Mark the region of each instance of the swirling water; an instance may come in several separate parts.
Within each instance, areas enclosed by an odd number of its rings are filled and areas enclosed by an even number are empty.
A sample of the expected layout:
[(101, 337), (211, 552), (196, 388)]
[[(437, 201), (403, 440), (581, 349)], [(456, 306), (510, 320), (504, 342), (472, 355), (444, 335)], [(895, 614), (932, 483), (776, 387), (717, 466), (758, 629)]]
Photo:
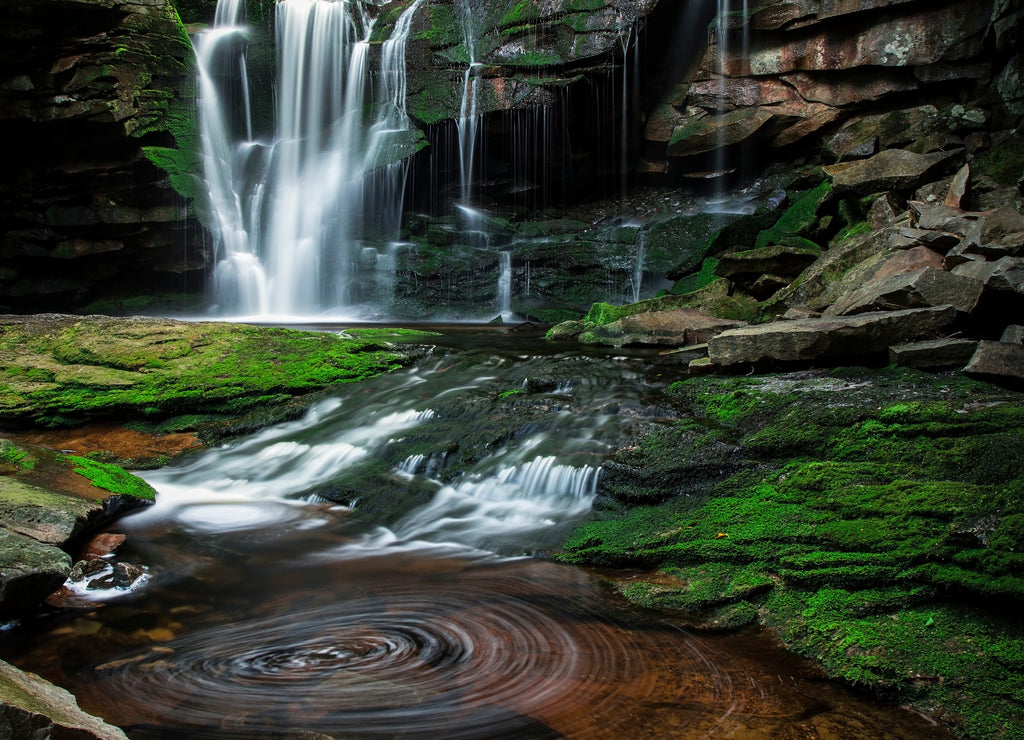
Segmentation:
[(414, 368), (338, 390), (316, 402), (303, 417), (146, 474), (160, 493), (158, 505), (118, 522), (129, 543), (119, 557), (145, 564), (150, 574), (141, 588), (115, 599), (109, 591), (5, 636), (4, 656), (71, 689), (83, 707), (124, 728), (131, 738), (824, 738), (929, 737), (935, 731), (918, 718), (843, 692), (757, 636), (699, 637), (621, 604), (597, 575), (527, 556), (555, 546), (565, 529), (586, 514), (597, 488), (601, 460), (640, 423), (658, 422), (658, 393), (672, 376), (647, 362), (626, 357), (540, 354), (516, 348), (436, 352)]

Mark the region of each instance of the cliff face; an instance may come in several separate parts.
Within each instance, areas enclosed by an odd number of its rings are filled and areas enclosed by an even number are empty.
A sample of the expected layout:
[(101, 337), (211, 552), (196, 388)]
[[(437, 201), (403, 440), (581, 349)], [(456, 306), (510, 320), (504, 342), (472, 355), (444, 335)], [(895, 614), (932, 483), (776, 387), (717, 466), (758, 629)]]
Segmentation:
[[(644, 130), (649, 156), (641, 168), (658, 173), (714, 168), (713, 155), (721, 146), (727, 150), (724, 160), (736, 162), (738, 152), (759, 153), (755, 160), (791, 157), (796, 148), (801, 154), (822, 152), (827, 159), (870, 156), (883, 148), (930, 136), (930, 147), (947, 149), (958, 144), (958, 137), (986, 128), (1012, 128), (1024, 111), (1019, 37), (1022, 13), (1018, 0), (944, 0), (933, 4), (898, 0), (855, 0), (841, 3), (818, 0), (773, 1), (751, 4), (745, 29), (736, 15), (717, 30), (695, 71), (672, 82), (651, 110)], [(879, 115), (894, 111), (906, 111), (898, 120), (885, 120)]]
[[(411, 208), (443, 215), (458, 187), (458, 156), (453, 121), (471, 110), (481, 115), (476, 199), (518, 225), (526, 211), (619, 196), (627, 184), (681, 187), (714, 173), (754, 176), (769, 162), (827, 164), (906, 146), (921, 153), (965, 147), (979, 152), (991, 131), (1010, 131), (1024, 114), (1024, 54), (1020, 50), (1021, 0), (767, 0), (729, 9), (721, 26), (712, 21), (718, 11), (709, 0), (670, 4), (658, 0), (420, 0), (408, 40), (407, 111), (432, 144), (413, 166)], [(4, 176), (0, 181), (0, 311), (107, 309), (96, 300), (154, 293), (199, 292), (211, 259), (203, 230), (191, 215), (202, 191), (198, 167), (193, 52), (171, 0), (31, 0), (4, 8), (0, 26), (0, 141), (4, 147)], [(615, 296), (576, 288), (584, 274), (603, 284), (613, 263), (624, 281), (634, 280), (638, 254), (653, 250), (616, 231), (607, 239), (564, 235), (582, 248), (573, 251), (570, 270), (559, 247), (554, 257), (513, 255), (513, 294), (531, 286), (529, 269), (541, 260), (552, 268), (548, 303), (578, 312), (593, 300)], [(451, 247), (454, 226), (442, 224), (444, 234), (412, 220), (411, 239), (434, 234), (406, 268), (407, 276), (441, 286), (452, 283), (452, 260), (462, 260), (471, 274), (490, 275), (495, 266), (481, 266)], [(399, 16), (414, 0), (398, 0), (380, 6), (372, 42), (385, 40)], [(210, 20), (211, 5), (204, 0), (178, 0), (191, 20)], [(668, 266), (684, 261), (685, 244), (667, 245), (659, 259)], [(595, 217), (568, 215), (592, 223), (614, 214), (614, 202)], [(261, 75), (272, 77), (269, 47), (264, 49)], [(495, 252), (471, 249), (462, 252), (495, 261)], [(415, 294), (417, 315), (422, 281), (400, 290)], [(272, 5), (260, 5), (260, 16), (270, 26)], [(681, 215), (656, 203), (659, 217)]]
[(196, 137), (194, 119), (194, 56), (187, 36), (170, 0), (32, 0), (5, 7), (0, 32), (0, 137), (5, 171), (0, 184), (0, 310), (13, 311), (83, 307), (97, 299), (186, 290), (197, 284), (207, 261), (198, 225), (189, 216), (188, 195), (196, 193)]

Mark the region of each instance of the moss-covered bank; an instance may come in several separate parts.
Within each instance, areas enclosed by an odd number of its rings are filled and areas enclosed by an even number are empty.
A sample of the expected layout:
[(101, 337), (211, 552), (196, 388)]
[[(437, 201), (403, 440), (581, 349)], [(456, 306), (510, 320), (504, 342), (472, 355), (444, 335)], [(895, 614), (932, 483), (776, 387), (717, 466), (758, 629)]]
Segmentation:
[(101, 317), (44, 316), (4, 317), (0, 322), (0, 411), (7, 426), (73, 426), (100, 419), (162, 420), (187, 414), (179, 430), (204, 419), (236, 417), (255, 412), (263, 414), (304, 394), (335, 384), (363, 379), (407, 364), (414, 352), (400, 349), (392, 340), (416, 334), (403, 330), (365, 329), (342, 333), (314, 332), (221, 323), (198, 323), (139, 317), (122, 319)]
[(1024, 626), (1019, 616), (1024, 599), (1024, 396), (954, 376), (933, 376), (901, 371), (838, 370), (766, 377), (689, 379), (670, 388), (681, 418), (674, 423), (651, 428), (605, 467), (600, 513), (569, 536), (562, 559), (580, 564), (639, 567), (651, 574), (622, 586), (626, 598), (708, 628), (735, 628), (755, 623), (774, 628), (789, 649), (817, 658), (833, 676), (913, 706), (958, 729), (965, 737), (1024, 737)]

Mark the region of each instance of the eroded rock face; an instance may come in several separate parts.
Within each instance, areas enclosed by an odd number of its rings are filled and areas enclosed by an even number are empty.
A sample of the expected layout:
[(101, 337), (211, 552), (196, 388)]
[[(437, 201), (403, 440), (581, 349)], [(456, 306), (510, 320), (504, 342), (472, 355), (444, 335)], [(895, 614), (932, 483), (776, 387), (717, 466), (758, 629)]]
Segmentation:
[(431, 0), (420, 7), (413, 21), (413, 34), (407, 47), (408, 71), (408, 109), (413, 118), (424, 125), (459, 117), (467, 70), (473, 61), (475, 109), (479, 113), (552, 103), (565, 86), (579, 80), (582, 73), (621, 53), (622, 47), (635, 33), (659, 0), (502, 0), (498, 2)]
[(171, 0), (59, 0), (55, 2), (31, 1), (5, 6), (0, 36), (0, 137), (3, 144), (4, 174), (0, 189), (0, 259), (0, 311), (80, 306), (98, 298), (198, 288), (207, 259), (197, 223), (189, 217), (189, 197), (198, 194), (193, 51)]
[[(770, 1), (752, 9), (746, 31), (736, 17), (717, 29), (694, 75), (662, 97), (647, 120), (644, 137), (679, 170), (707, 168), (713, 140), (733, 150), (724, 157), (735, 168), (743, 158), (767, 158), (771, 149), (782, 150), (797, 143), (806, 148), (825, 143), (825, 150), (835, 157), (867, 157), (889, 148), (914, 142), (919, 154), (955, 147), (963, 136), (987, 125), (989, 112), (960, 104), (949, 92), (974, 90), (974, 100), (993, 84), (992, 99), (1001, 101), (998, 115), (1020, 116), (1020, 54), (1010, 57), (1018, 42), (1010, 30), (1016, 13), (988, 0), (957, 0), (932, 7), (894, 0), (845, 3)], [(1003, 52), (992, 58), (984, 39), (995, 36)]]

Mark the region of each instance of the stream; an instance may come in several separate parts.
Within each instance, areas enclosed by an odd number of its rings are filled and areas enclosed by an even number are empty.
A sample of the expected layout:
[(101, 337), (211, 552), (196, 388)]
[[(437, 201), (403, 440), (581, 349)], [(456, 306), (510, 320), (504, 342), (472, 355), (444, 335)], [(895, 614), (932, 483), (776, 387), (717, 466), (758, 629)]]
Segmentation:
[(660, 393), (679, 372), (639, 354), (562, 347), (504, 331), (450, 329), (415, 367), (324, 393), (300, 419), (182, 458), (171, 466), (142, 474), (159, 492), (157, 505), (116, 522), (112, 529), (129, 537), (116, 558), (145, 566), (146, 576), (130, 591), (79, 589), (70, 607), (0, 633), (2, 657), (71, 690), (83, 708), (121, 727), (132, 738), (912, 738), (948, 736), (916, 715), (839, 687), (761, 634), (696, 634), (626, 604), (601, 574), (552, 562), (544, 556), (589, 510), (600, 489), (600, 464), (637, 430), (671, 415)]

